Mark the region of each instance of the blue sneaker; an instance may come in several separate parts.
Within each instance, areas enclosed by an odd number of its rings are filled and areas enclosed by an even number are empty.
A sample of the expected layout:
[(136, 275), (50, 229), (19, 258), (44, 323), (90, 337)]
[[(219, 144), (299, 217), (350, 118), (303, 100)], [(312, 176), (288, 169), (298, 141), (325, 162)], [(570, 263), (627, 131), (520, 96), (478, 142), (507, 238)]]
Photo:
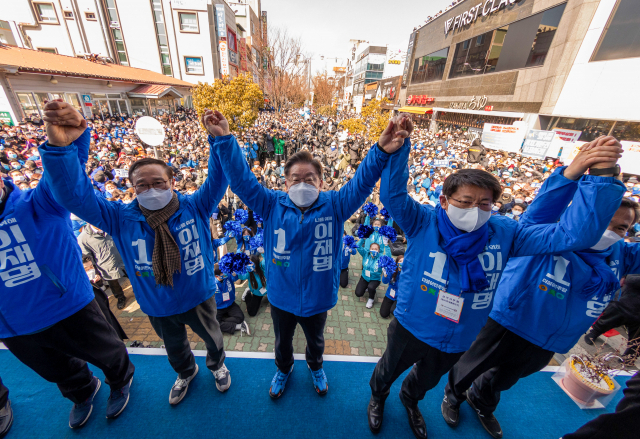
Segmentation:
[(293, 364), (288, 374), (284, 374), (278, 369), (272, 381), (270, 389), (269, 394), (271, 398), (276, 399), (280, 397), (284, 392), (287, 381), (293, 370)]
[(111, 419), (115, 418), (120, 415), (127, 405), (129, 400), (130, 393), (130, 389), (132, 382), (133, 376), (128, 383), (121, 388), (116, 390), (112, 390), (108, 399), (106, 413), (106, 418)]
[(319, 395), (323, 396), (327, 394), (328, 390), (328, 383), (326, 375), (323, 368), (316, 371), (313, 371), (309, 368), (311, 372), (314, 387)]
[(101, 386), (101, 382), (98, 378), (94, 376), (92, 380), (95, 384), (95, 389), (91, 396), (83, 402), (78, 404), (74, 404), (70, 413), (69, 418), (69, 427), (73, 429), (81, 427), (86, 423), (92, 412), (93, 406), (93, 401), (97, 393)]

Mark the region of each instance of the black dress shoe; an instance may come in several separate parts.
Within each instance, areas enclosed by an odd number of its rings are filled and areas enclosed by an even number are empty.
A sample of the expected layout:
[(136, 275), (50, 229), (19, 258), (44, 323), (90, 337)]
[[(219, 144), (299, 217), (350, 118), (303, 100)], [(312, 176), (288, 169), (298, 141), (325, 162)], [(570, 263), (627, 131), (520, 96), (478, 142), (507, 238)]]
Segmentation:
[(121, 310), (125, 307), (126, 303), (126, 298), (124, 297), (119, 297), (117, 303), (117, 309)]
[(459, 406), (453, 405), (449, 402), (446, 396), (445, 396), (441, 405), (441, 411), (443, 418), (448, 425), (452, 427), (457, 427), (459, 420)]
[(368, 421), (371, 432), (375, 434), (379, 433), (382, 426), (384, 408), (386, 397), (379, 401), (375, 401), (372, 395), (369, 403), (367, 411), (368, 415)]
[(502, 439), (503, 435), (500, 424), (493, 414), (483, 415), (476, 407), (467, 394), (467, 402), (471, 407), (477, 414), (481, 424), (486, 431), (495, 439)]
[(401, 394), (400, 395), (400, 399), (405, 408), (407, 412), (409, 423), (412, 431), (414, 435), (417, 439), (427, 439), (427, 433), (426, 424), (417, 404), (406, 403)]
[(9, 431), (12, 425), (13, 421), (13, 415), (10, 401), (8, 400), (5, 406), (0, 409), (0, 438), (3, 438)]

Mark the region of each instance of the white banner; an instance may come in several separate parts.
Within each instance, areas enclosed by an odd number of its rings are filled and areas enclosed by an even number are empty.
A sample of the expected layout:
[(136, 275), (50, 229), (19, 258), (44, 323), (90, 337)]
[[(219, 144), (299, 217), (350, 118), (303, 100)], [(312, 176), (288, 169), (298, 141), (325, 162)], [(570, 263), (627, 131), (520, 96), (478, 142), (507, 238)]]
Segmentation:
[(620, 165), (622, 172), (627, 173), (633, 174), (640, 175), (640, 142), (624, 141), (620, 141), (624, 151), (622, 157), (618, 160), (618, 164)]
[(526, 128), (517, 126), (492, 124), (485, 123), (484, 126), (482, 136), (482, 145), (488, 148), (496, 150), (501, 150), (509, 152), (519, 153), (526, 133)]
[(434, 160), (434, 166), (437, 167), (449, 167), (449, 160), (447, 159), (443, 160)]
[(219, 46), (221, 66), (221, 74), (227, 76), (229, 75), (229, 64), (228, 47), (226, 41), (220, 41)]
[(529, 157), (540, 159), (544, 159), (548, 155), (547, 152), (555, 135), (554, 131), (532, 130), (528, 132), (522, 148), (522, 155)]
[(581, 131), (564, 129), (556, 129), (551, 130), (555, 133), (555, 135), (547, 152), (547, 157), (559, 157), (563, 148), (567, 148), (571, 149), (573, 144), (578, 140), (581, 134)]
[(114, 169), (116, 177), (121, 178), (128, 178), (129, 172), (127, 169)]

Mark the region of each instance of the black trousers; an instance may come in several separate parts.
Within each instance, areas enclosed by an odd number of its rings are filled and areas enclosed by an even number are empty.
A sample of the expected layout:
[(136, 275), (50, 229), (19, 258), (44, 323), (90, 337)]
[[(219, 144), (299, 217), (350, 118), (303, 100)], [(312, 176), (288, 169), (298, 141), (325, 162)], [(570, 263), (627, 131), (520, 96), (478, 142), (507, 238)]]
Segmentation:
[(614, 413), (603, 414), (579, 428), (576, 432), (564, 435), (562, 439), (633, 439), (638, 438), (638, 433), (640, 430), (640, 372), (637, 372), (631, 379), (627, 381), (627, 387), (623, 390), (624, 396), (618, 404)]
[(111, 310), (109, 304), (109, 300), (105, 292), (98, 288), (94, 285), (92, 285), (93, 290), (95, 299), (99, 306), (108, 323), (112, 326), (118, 335), (120, 339), (124, 340), (129, 338), (117, 319)]
[(8, 400), (9, 395), (9, 391), (7, 387), (3, 384), (1, 377), (0, 378), (0, 409), (4, 407), (6, 404)]
[(355, 290), (355, 294), (358, 298), (364, 296), (366, 290), (367, 291), (370, 299), (375, 299), (376, 295), (376, 288), (380, 285), (380, 281), (367, 281), (361, 276)]
[(124, 298), (125, 298), (125, 295), (123, 290), (118, 280), (116, 279), (114, 280), (108, 280), (107, 282), (113, 294), (117, 299)]
[(78, 404), (84, 401), (94, 392), (93, 375), (86, 362), (93, 364), (105, 373), (105, 382), (115, 391), (128, 383), (134, 373), (135, 367), (130, 361), (125, 345), (105, 318), (98, 305), (94, 299), (83, 309), (38, 333), (7, 338), (2, 340), (7, 348), (23, 363), (47, 381), (57, 384), (63, 396)]
[(218, 322), (220, 326), (220, 331), (231, 334), (234, 334), (236, 330), (236, 326), (244, 321), (244, 314), (240, 307), (237, 303), (233, 302), (231, 305), (223, 309), (219, 309), (216, 316)]
[(293, 338), (297, 324), (300, 324), (304, 332), (307, 341), (306, 352), (306, 360), (311, 370), (316, 371), (322, 368), (323, 362), (323, 355), (325, 346), (324, 335), (324, 329), (327, 317), (327, 311), (308, 317), (300, 317), (271, 305), (271, 314), (274, 326), (275, 340), (275, 363), (279, 370), (285, 374), (289, 372), (294, 363), (293, 350)]
[(384, 318), (388, 318), (393, 311), (395, 310), (397, 302), (396, 300), (392, 300), (390, 299), (385, 295), (385, 296), (381, 305), (380, 310), (380, 316)]
[(621, 301), (614, 301), (609, 303), (598, 320), (594, 323), (592, 327), (594, 335), (599, 336), (612, 329), (622, 326), (627, 326), (629, 333), (629, 341), (640, 336), (640, 315), (634, 315), (625, 307), (625, 303)]
[(401, 396), (408, 403), (414, 405), (424, 398), (427, 391), (435, 387), (443, 375), (447, 373), (464, 353), (446, 353), (434, 348), (418, 339), (394, 318), (390, 323), (388, 329), (388, 341), (386, 350), (374, 369), (370, 382), (373, 399), (379, 401), (386, 398), (394, 381), (409, 368), (413, 366), (411, 371), (404, 380), (401, 389)]
[(343, 269), (342, 268), (340, 275), (340, 285), (342, 288), (346, 288), (348, 284), (349, 279), (349, 269), (347, 268)]
[(468, 350), (453, 367), (449, 374), (448, 383), (445, 389), (445, 396), (451, 404), (459, 406), (465, 399), (464, 393), (473, 385), (468, 394), (470, 399), (482, 414), (488, 415), (494, 412), (500, 400), (501, 392), (510, 389), (520, 379), (539, 371), (547, 365), (553, 356), (554, 352), (546, 350), (528, 341), (505, 328), (490, 318), (487, 323), (480, 332), (474, 342)]
[(245, 298), (245, 302), (247, 309), (247, 313), (252, 317), (256, 316), (258, 312), (261, 305), (262, 300), (264, 296), (259, 296), (252, 294), (250, 291)]
[(187, 378), (193, 374), (196, 365), (187, 336), (186, 325), (190, 326), (193, 331), (204, 341), (207, 351), (206, 364), (208, 369), (213, 371), (217, 370), (223, 365), (225, 357), (223, 339), (219, 324), (216, 318), (216, 306), (215, 297), (213, 296), (204, 302), (184, 313), (163, 317), (149, 317), (151, 323), (158, 336), (163, 339), (170, 364), (182, 379)]

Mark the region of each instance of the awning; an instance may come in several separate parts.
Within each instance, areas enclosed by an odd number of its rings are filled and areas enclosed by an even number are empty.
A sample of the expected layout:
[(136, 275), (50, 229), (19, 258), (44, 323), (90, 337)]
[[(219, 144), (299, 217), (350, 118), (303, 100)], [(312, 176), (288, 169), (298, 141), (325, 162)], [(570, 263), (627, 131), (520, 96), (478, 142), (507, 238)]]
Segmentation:
[(174, 88), (169, 86), (158, 85), (154, 85), (142, 84), (127, 93), (129, 97), (136, 98), (157, 99), (169, 95), (174, 96), (172, 97), (182, 98), (183, 94), (178, 91)]
[(402, 107), (397, 111), (401, 113), (423, 114), (423, 115), (428, 113), (431, 114), (432, 112), (432, 108), (405, 106), (407, 107)]

